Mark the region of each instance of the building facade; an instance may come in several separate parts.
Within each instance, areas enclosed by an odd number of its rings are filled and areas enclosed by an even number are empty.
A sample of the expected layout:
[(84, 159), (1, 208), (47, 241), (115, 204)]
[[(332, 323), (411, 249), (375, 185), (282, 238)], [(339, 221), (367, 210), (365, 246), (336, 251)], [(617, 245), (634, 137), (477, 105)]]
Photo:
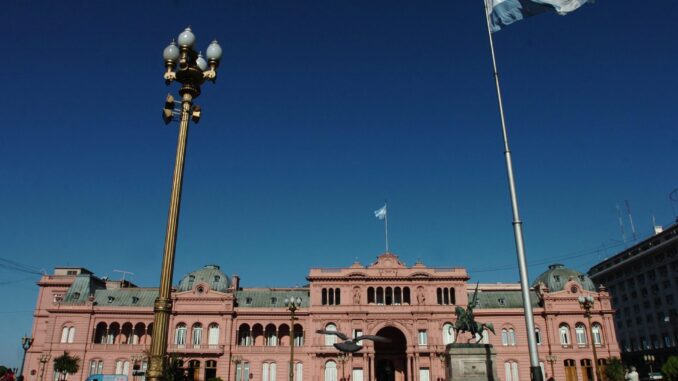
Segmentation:
[(678, 223), (665, 229), (657, 228), (655, 235), (646, 239), (592, 267), (588, 272), (594, 283), (605, 285), (613, 296), (612, 305), (616, 311), (615, 320), (622, 356), (625, 362), (644, 369), (642, 373), (650, 371), (650, 364), (656, 371), (669, 356), (678, 354)]
[[(205, 381), (216, 376), (225, 381), (272, 381), (289, 379), (290, 354), (294, 346), (294, 380), (331, 381), (430, 381), (445, 379), (444, 347), (456, 339), (451, 326), (455, 319), (454, 306), (466, 306), (477, 288), (478, 304), (474, 311), (477, 321), (493, 324), (495, 332), (478, 339), (496, 347), (496, 371), (502, 381), (529, 380), (529, 362), (526, 332), (519, 284), (472, 284), (465, 268), (434, 268), (418, 263), (408, 267), (393, 253), (384, 253), (368, 266), (355, 263), (345, 268), (312, 268), (307, 278), (309, 285), (299, 288), (241, 288), (239, 276), (228, 276), (213, 264), (187, 274), (173, 291), (173, 309), (168, 340), (168, 351), (190, 380)], [(99, 278), (83, 268), (57, 268), (53, 274), (41, 277), (32, 333), (35, 340), (26, 357), (25, 374), (29, 381), (55, 381), (52, 359), (66, 352), (81, 359), (81, 371), (68, 377), (68, 381), (83, 381), (90, 373), (127, 374), (130, 380), (143, 381), (153, 323), (153, 303), (158, 290)], [(545, 376), (568, 381), (593, 380), (595, 347), (601, 367), (610, 357), (619, 356), (609, 293), (604, 289), (596, 289), (587, 275), (553, 264), (534, 281), (530, 302), (534, 309), (539, 356)], [(341, 356), (334, 346), (337, 336), (320, 334), (316, 330), (336, 330), (352, 337), (368, 334), (384, 336), (392, 341), (388, 344), (363, 340), (363, 349), (349, 356)], [(592, 296), (595, 302), (590, 326), (578, 301), (579, 296)], [(287, 297), (301, 298), (301, 305), (294, 321), (284, 301)], [(458, 337), (458, 342), (466, 342), (471, 337)]]

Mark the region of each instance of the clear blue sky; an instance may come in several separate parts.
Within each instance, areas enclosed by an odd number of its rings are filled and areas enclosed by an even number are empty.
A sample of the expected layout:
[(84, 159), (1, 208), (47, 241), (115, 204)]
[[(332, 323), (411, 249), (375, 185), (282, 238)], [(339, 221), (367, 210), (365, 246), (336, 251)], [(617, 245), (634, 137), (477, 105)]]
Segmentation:
[[(371, 214), (388, 199), (391, 248), (409, 266), (419, 259), (429, 266), (464, 266), (481, 282), (518, 281), (498, 114), (481, 0), (208, 1), (199, 5), (186, 2), (7, 1), (0, 16), (3, 33), (0, 159), (0, 256), (50, 272), (57, 265), (84, 266), (99, 275), (115, 277), (114, 268), (134, 272), (133, 282), (154, 287), (158, 281), (178, 126), (164, 126), (159, 115), (167, 92), (178, 88), (164, 86), (161, 51), (186, 25), (191, 25), (203, 50), (214, 36), (222, 43), (224, 54), (216, 85), (206, 84), (197, 102), (203, 107), (203, 120), (190, 131), (178, 245), (175, 278), (208, 263), (217, 263), (229, 274), (240, 274), (243, 286), (291, 286), (304, 284), (308, 268), (347, 266), (357, 258), (365, 265), (383, 251), (383, 224)], [(678, 52), (675, 28), (678, 4), (668, 1), (601, 0), (565, 17), (547, 13), (510, 25), (495, 36), (532, 279), (553, 261), (583, 270), (623, 246), (614, 204), (629, 200), (639, 236), (650, 234), (652, 214), (665, 226), (676, 218), (667, 194), (676, 187)], [(19, 366), (21, 334), (30, 332), (38, 276), (8, 268), (4, 261), (0, 267), (0, 363)]]

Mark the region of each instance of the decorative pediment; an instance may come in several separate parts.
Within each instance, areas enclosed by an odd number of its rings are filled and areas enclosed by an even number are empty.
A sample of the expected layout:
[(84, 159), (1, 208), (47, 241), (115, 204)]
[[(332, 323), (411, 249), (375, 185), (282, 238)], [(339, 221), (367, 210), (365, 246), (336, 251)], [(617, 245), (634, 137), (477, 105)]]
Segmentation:
[(406, 266), (401, 262), (397, 256), (389, 252), (387, 252), (377, 257), (377, 260), (369, 266), (369, 268), (386, 269), (391, 269), (406, 268)]

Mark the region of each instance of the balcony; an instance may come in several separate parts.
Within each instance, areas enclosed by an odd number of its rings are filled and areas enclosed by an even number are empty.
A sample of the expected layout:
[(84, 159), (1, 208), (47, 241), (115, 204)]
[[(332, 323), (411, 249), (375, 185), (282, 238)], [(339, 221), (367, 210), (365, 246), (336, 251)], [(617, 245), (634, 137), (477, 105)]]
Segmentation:
[(146, 344), (131, 344), (119, 343), (111, 344), (93, 343), (89, 343), (89, 349), (97, 351), (110, 351), (133, 352), (138, 352), (150, 349), (150, 343)]
[(208, 344), (172, 344), (168, 346), (168, 352), (173, 353), (200, 354), (207, 354), (220, 355), (224, 353), (224, 345)]

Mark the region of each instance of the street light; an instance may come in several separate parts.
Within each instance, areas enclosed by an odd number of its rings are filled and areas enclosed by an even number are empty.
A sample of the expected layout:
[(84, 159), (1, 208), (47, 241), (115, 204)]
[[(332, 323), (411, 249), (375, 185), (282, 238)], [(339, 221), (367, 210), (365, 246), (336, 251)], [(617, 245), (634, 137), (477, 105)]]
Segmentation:
[(191, 102), (200, 95), (202, 83), (206, 80), (215, 81), (217, 67), (223, 51), (215, 39), (206, 49), (207, 66), (199, 53), (194, 50), (195, 37), (190, 28), (186, 28), (177, 38), (177, 44), (173, 41), (164, 49), (163, 54), (166, 70), (163, 76), (167, 85), (175, 81), (180, 82), (181, 110), (174, 110), (174, 97), (168, 96), (162, 118), (168, 123), (174, 119), (175, 113), (180, 116), (177, 150), (172, 185), (161, 273), (159, 292), (154, 304), (154, 318), (148, 375), (149, 381), (160, 381), (164, 378), (165, 358), (167, 351), (167, 338), (172, 305), (170, 297), (174, 266), (176, 243), (186, 145), (189, 122), (189, 116), (196, 123), (200, 116), (200, 109)]
[(23, 356), (19, 373), (19, 377), (23, 377), (23, 371), (26, 354), (26, 353), (31, 346), (34, 340), (32, 337), (27, 337), (25, 335), (22, 339)]
[(654, 355), (646, 354), (644, 356), (643, 354), (643, 359), (646, 364), (649, 365), (650, 371), (649, 373), (653, 373), (653, 370), (652, 365), (655, 361), (655, 357)]
[(295, 314), (296, 310), (301, 306), (302, 301), (300, 297), (295, 297), (292, 296), (284, 298), (284, 302), (287, 308), (291, 314), (290, 337), (290, 354), (289, 377), (289, 381), (294, 381), (294, 341), (295, 337), (294, 332), (294, 323), (296, 319)]
[(439, 378), (439, 380), (445, 380), (447, 375), (446, 362), (447, 355), (445, 352), (441, 352), (436, 354), (437, 358), (440, 360), (442, 369), (442, 377)]
[(588, 321), (589, 330), (591, 345), (593, 353), (593, 357), (595, 373), (595, 377), (598, 381), (602, 379), (599, 372), (598, 362), (596, 349), (592, 326), (591, 317), (591, 310), (594, 305), (594, 298), (589, 295), (585, 296), (579, 296), (578, 300), (581, 306), (584, 310), (584, 314)]
[[(234, 375), (234, 380), (238, 380), (238, 364), (241, 363), (243, 359), (242, 356), (238, 355), (234, 355), (231, 357), (231, 361), (234, 365), (235, 370)], [(229, 377), (230, 379), (230, 374)], [(246, 381), (248, 380), (243, 380)]]
[(39, 358), (40, 366), (40, 371), (39, 380), (42, 381), (44, 377), (45, 367), (46, 369), (46, 363), (49, 361), (50, 355), (46, 353), (42, 353)]
[(342, 376), (341, 381), (346, 381), (345, 372), (345, 364), (349, 359), (349, 354), (345, 352), (341, 352), (337, 357), (337, 360), (341, 363), (342, 367)]

